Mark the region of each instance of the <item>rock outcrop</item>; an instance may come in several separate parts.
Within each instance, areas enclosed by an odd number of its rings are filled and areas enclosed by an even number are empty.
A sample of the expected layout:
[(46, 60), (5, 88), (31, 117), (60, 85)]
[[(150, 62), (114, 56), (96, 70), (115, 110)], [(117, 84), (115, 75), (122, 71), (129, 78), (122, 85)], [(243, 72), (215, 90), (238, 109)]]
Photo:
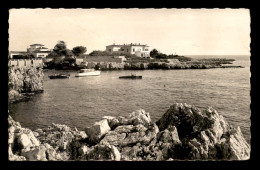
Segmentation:
[(31, 65), (32, 66), (13, 66), (8, 68), (8, 97), (9, 95), (8, 101), (11, 103), (22, 100), (23, 100), (29, 97), (27, 96), (22, 94), (31, 93), (42, 92), (43, 90), (43, 80), (44, 76), (42, 68)]
[(83, 131), (79, 131), (71, 128), (65, 125), (53, 124), (46, 128), (33, 131), (27, 128), (23, 128), (9, 116), (8, 120), (9, 124), (9, 138), (8, 142), (9, 146), (9, 160), (21, 161), (22, 160), (36, 161), (79, 160), (110, 160), (114, 161), (127, 160), (125, 161), (134, 160), (138, 161), (149, 160), (246, 160), (250, 158), (250, 146), (245, 140), (239, 127), (234, 128), (226, 122), (222, 115), (220, 115), (212, 108), (201, 111), (194, 106), (176, 103), (170, 107), (162, 117), (157, 121), (153, 123), (149, 114), (143, 110), (140, 110), (130, 113), (128, 117), (115, 117), (107, 116), (103, 117), (101, 121), (94, 123), (92, 127), (88, 127)]

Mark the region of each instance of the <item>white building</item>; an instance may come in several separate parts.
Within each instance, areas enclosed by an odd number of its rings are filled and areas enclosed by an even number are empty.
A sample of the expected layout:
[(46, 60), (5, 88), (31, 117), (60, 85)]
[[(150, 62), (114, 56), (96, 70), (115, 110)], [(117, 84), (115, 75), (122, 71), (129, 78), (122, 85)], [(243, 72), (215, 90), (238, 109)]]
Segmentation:
[(150, 55), (149, 46), (145, 45), (137, 44), (130, 43), (132, 44), (116, 45), (115, 44), (106, 46), (106, 51), (112, 54), (113, 53), (129, 54), (133, 54), (139, 57), (150, 57)]
[(27, 51), (10, 51), (9, 56), (11, 59), (15, 56), (21, 56), (32, 55), (36, 58), (46, 58), (47, 55), (52, 51), (47, 48), (43, 46), (45, 45), (39, 44), (34, 44), (30, 45), (27, 49)]
[(27, 52), (32, 54), (33, 55), (35, 56), (33, 57), (40, 58), (46, 58), (46, 56), (52, 51), (47, 48), (43, 46), (45, 45), (39, 44), (33, 44), (31, 45), (27, 48)]

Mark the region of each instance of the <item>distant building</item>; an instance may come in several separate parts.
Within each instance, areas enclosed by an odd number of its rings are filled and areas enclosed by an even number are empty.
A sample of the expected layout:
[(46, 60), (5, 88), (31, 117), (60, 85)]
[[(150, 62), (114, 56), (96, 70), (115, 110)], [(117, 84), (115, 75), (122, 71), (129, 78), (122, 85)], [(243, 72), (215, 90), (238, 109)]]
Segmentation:
[(45, 45), (39, 44), (34, 44), (30, 45), (27, 49), (27, 52), (34, 52), (38, 50), (45, 49), (49, 49), (43, 46)]
[(149, 46), (145, 45), (137, 44), (130, 43), (132, 44), (116, 45), (115, 44), (106, 46), (106, 51), (110, 53), (110, 54), (115, 53), (129, 54), (133, 54), (139, 57), (150, 57), (150, 55)]
[(47, 48), (43, 46), (45, 45), (39, 44), (34, 44), (30, 45), (27, 49), (27, 51), (10, 51), (9, 55), (9, 59), (10, 57), (11, 59), (15, 57), (16, 56), (21, 56), (32, 55), (36, 58), (46, 58), (47, 55), (52, 51)]
[(52, 51), (47, 48), (43, 46), (45, 45), (39, 44), (33, 44), (31, 45), (27, 48), (27, 52), (33, 55), (34, 57), (39, 58), (44, 58)]

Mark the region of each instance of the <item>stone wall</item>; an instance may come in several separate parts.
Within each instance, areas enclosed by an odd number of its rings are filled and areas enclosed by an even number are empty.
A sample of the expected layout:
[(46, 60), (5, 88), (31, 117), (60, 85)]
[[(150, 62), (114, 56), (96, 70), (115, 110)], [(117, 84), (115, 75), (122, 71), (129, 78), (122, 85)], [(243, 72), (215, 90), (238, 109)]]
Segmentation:
[(42, 67), (43, 63), (42, 59), (10, 59), (8, 63), (9, 68), (10, 67), (14, 66), (19, 67), (29, 66)]
[(28, 93), (33, 93), (41, 91), (43, 91), (43, 82), (44, 74), (42, 68), (42, 67), (31, 65), (27, 66), (10, 66), (8, 69), (8, 86), (9, 102), (11, 102), (17, 98), (17, 97), (21, 97), (21, 94)]

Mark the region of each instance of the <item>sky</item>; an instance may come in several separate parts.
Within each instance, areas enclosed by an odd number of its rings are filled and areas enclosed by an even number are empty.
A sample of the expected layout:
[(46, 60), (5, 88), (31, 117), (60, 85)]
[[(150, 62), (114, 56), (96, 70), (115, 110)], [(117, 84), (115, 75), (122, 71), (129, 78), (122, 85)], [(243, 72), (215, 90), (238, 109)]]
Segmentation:
[(50, 49), (54, 48), (55, 44), (61, 40), (66, 42), (68, 48), (71, 49), (76, 46), (83, 46), (87, 47), (87, 53), (97, 50), (105, 50), (105, 46), (113, 44), (125, 44), (136, 43), (147, 44), (151, 50), (155, 48), (161, 52), (167, 54), (190, 55), (250, 55), (250, 14), (248, 9), (9, 9), (9, 51), (25, 51), (29, 45), (37, 43), (43, 44)]

